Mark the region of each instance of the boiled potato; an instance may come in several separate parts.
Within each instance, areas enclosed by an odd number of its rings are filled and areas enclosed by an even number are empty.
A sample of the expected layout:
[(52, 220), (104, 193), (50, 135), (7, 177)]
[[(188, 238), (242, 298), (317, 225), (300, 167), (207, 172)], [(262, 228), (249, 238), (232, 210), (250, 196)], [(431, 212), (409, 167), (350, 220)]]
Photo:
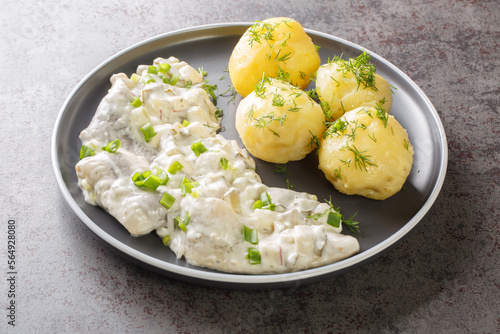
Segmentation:
[(390, 86), (386, 79), (375, 73), (375, 66), (370, 63), (370, 56), (364, 51), (360, 56), (346, 60), (335, 58), (331, 61), (323, 65), (318, 69), (316, 77), (316, 84), (318, 96), (324, 108), (327, 119), (331, 121), (337, 119), (345, 113), (356, 108), (364, 106), (375, 106), (378, 104), (388, 112), (392, 104), (392, 94)]
[(383, 108), (367, 107), (361, 107), (348, 112), (332, 124), (326, 131), (322, 139), (319, 151), (319, 167), (338, 191), (350, 195), (360, 195), (371, 199), (382, 200), (392, 196), (400, 190), (405, 182), (412, 168), (414, 152), (406, 131), (393, 116), (387, 114)]
[(284, 163), (302, 159), (314, 149), (319, 137), (321, 137), (325, 129), (323, 112), (321, 106), (314, 101), (302, 90), (286, 82), (275, 79), (265, 78), (260, 84), (257, 89), (241, 101), (237, 108), (235, 125), (241, 139), (250, 153), (256, 157), (265, 161), (276, 163)]
[(298, 22), (289, 18), (279, 17), (256, 22), (245, 32), (235, 47), (231, 55), (228, 69), (234, 88), (241, 96), (245, 97), (253, 91), (256, 83), (262, 78), (264, 73), (269, 77), (280, 77), (285, 79), (300, 88), (305, 89), (313, 77), (321, 62), (315, 45)]

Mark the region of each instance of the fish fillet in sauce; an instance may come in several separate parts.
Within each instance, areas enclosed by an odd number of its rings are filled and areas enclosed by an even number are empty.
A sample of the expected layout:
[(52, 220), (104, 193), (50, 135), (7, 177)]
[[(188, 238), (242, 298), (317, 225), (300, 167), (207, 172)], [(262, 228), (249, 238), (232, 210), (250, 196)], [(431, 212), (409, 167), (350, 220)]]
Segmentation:
[[(203, 76), (186, 63), (172, 57), (168, 59), (157, 58), (152, 66), (140, 65), (135, 75), (129, 78), (123, 73), (113, 75), (111, 79), (112, 86), (100, 104), (90, 124), (80, 135), (82, 144), (95, 149), (95, 154), (82, 159), (76, 166), (79, 185), (88, 203), (100, 206), (112, 215), (134, 236), (141, 236), (155, 231), (177, 256), (194, 265), (227, 272), (257, 274), (291, 272), (326, 265), (346, 258), (360, 251), (356, 238), (341, 234), (341, 228), (327, 224), (327, 211), (332, 210), (329, 204), (319, 202), (314, 195), (264, 185), (255, 170), (255, 162), (235, 141), (226, 139), (218, 133), (219, 122), (215, 115), (216, 109), (202, 86)], [(132, 179), (134, 174), (149, 171), (153, 174), (167, 173), (169, 181), (153, 190), (137, 186)], [(118, 138), (122, 146), (113, 154), (101, 148)], [(156, 134), (147, 142), (141, 128), (150, 123)], [(160, 203), (166, 192), (175, 200), (169, 209)], [(256, 239), (244, 238), (244, 229), (251, 231)], [(130, 102), (140, 99), (141, 105)]]

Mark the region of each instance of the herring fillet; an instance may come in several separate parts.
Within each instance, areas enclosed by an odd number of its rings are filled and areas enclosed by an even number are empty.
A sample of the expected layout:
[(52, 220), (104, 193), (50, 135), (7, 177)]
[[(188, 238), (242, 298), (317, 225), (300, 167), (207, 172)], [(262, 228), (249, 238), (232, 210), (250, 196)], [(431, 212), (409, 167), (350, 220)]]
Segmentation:
[[(159, 58), (154, 61), (154, 66), (167, 63), (172, 67), (167, 75), (178, 78), (177, 84), (164, 83), (158, 74), (148, 73), (148, 66), (142, 65), (137, 68), (138, 81), (131, 80), (124, 74), (116, 74), (111, 78), (112, 87), (99, 106), (91, 123), (80, 135), (83, 144), (95, 149), (96, 154), (81, 160), (76, 167), (79, 184), (88, 203), (101, 206), (113, 216), (135, 237), (155, 231), (159, 237), (169, 236), (170, 241), (168, 245), (179, 258), (183, 257), (191, 264), (228, 272), (259, 274), (297, 271), (333, 263), (359, 252), (359, 244), (355, 238), (341, 234), (341, 227), (336, 228), (326, 223), (326, 215), (320, 216), (331, 208), (328, 204), (318, 202), (315, 196), (286, 189), (268, 187), (262, 183), (255, 169), (255, 163), (244, 149), (238, 147), (235, 141), (226, 139), (217, 133), (219, 126), (215, 113), (216, 109), (201, 86), (204, 78), (189, 65), (172, 57), (168, 59)], [(136, 172), (154, 171), (158, 168), (166, 172), (175, 161), (184, 167), (177, 174), (169, 173), (169, 181), (152, 192), (135, 186), (131, 178)], [(268, 193), (276, 207), (274, 211), (251, 208), (261, 195)], [(251, 244), (242, 238), (243, 225), (258, 231), (258, 244)], [(153, 124), (156, 134), (149, 143), (145, 142), (141, 127), (148, 123)], [(251, 264), (245, 256), (251, 247), (260, 250), (261, 264)], [(104, 152), (101, 147), (119, 138), (123, 146), (115, 153)], [(159, 203), (164, 192), (176, 198), (170, 210)], [(207, 150), (198, 155), (192, 148), (193, 143), (201, 143)], [(191, 194), (181, 190), (183, 182), (192, 182)], [(141, 97), (142, 105), (136, 108), (129, 103), (136, 97)], [(179, 227), (180, 220), (188, 220), (185, 231)], [(153, 78), (155, 82), (144, 83), (147, 77)], [(223, 158), (228, 162), (228, 168), (222, 167)]]

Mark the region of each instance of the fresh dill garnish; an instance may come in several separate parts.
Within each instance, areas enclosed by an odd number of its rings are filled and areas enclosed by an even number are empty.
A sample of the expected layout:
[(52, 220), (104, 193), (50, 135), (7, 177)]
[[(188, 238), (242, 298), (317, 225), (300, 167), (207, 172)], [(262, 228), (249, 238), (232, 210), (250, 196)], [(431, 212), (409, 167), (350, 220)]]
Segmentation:
[(287, 189), (291, 189), (295, 188), (295, 185), (291, 184), (288, 178), (287, 180), (286, 178), (285, 183), (287, 187)]
[(330, 103), (327, 103), (329, 102), (322, 100), (324, 101), (320, 101), (320, 105), (326, 118), (328, 119), (331, 118), (333, 113), (331, 109), (330, 108)]
[(277, 71), (275, 77), (278, 81), (279, 80), (286, 82), (290, 82), (290, 73), (285, 71), (278, 65), (277, 66), (278, 70)]
[(291, 52), (285, 54), (280, 56), (281, 50), (282, 49), (279, 49), (275, 57), (274, 61), (285, 62), (285, 61), (290, 59), (291, 57)]
[(357, 212), (352, 215), (346, 219), (341, 212), (340, 207), (335, 207), (332, 202), (331, 195), (329, 200), (324, 201), (331, 207), (327, 209), (322, 213), (320, 213), (308, 216), (305, 218), (310, 218), (316, 220), (328, 214), (327, 223), (335, 227), (339, 227), (341, 223), (348, 227), (351, 232), (361, 233), (359, 225), (359, 222), (354, 220), (354, 219), (357, 214)]
[(207, 71), (204, 70), (202, 66), (201, 68), (198, 68), (198, 71), (202, 76), (203, 77), (207, 76)]
[(284, 40), (281, 43), (281, 47), (283, 47), (287, 46), (287, 43), (288, 41), (291, 37), (291, 32), (287, 33), (284, 33), (282, 34), (286, 36)]
[(231, 99), (228, 100), (228, 104), (231, 102), (236, 102), (236, 91), (233, 85), (228, 85), (228, 88), (224, 92), (219, 95), (220, 96), (226, 97), (231, 96)]
[(214, 114), (217, 119), (222, 118), (223, 116), (223, 111), (222, 109), (216, 108), (215, 114)]
[(254, 87), (254, 91), (256, 95), (257, 96), (263, 99), (265, 96), (266, 90), (265, 85), (270, 82), (270, 78), (266, 76), (266, 75), (264, 72), (262, 79), (261, 79), (256, 83)]
[(314, 89), (310, 89), (304, 92), (306, 92), (306, 93), (309, 97), (310, 98), (315, 101), (319, 101), (318, 91), (317, 93), (318, 88), (312, 88)]
[(323, 135), (324, 139), (325, 138), (330, 135), (331, 136), (340, 132), (344, 133), (347, 128), (348, 124), (349, 123), (345, 121), (340, 118), (333, 122), (326, 122), (327, 129)]
[(274, 106), (283, 107), (285, 104), (285, 100), (283, 96), (275, 93), (276, 94), (273, 94), (272, 102), (272, 106)]
[(310, 143), (309, 141), (308, 147), (312, 147), (310, 148), (312, 149), (316, 148), (316, 153), (317, 155), (320, 147), (320, 139), (309, 130), (309, 132), (311, 136)]
[(338, 66), (337, 71), (342, 72), (344, 75), (351, 72), (354, 76), (358, 85), (358, 89), (362, 85), (366, 88), (370, 88), (375, 91), (379, 91), (375, 85), (375, 75), (376, 69), (374, 64), (370, 62), (371, 58), (370, 54), (363, 50), (363, 53), (358, 56), (354, 58), (350, 58), (347, 61), (335, 56), (333, 62), (336, 62)]
[[(367, 150), (363, 151), (359, 151), (354, 145), (350, 146), (348, 143), (347, 145), (341, 148), (341, 150), (345, 151), (346, 150), (351, 152), (354, 156), (354, 160), (355, 168), (358, 169), (367, 171), (367, 166), (373, 166), (377, 167), (377, 165), (371, 160), (371, 156), (366, 154)], [(349, 166), (350, 168), (351, 159), (345, 161), (341, 160), (344, 164)]]
[(334, 176), (338, 179), (342, 180), (341, 171), (341, 167), (334, 169)]
[(285, 164), (274, 164), (274, 165), (276, 169), (272, 172), (277, 173), (284, 173), (282, 174), (293, 175), (289, 173), (288, 172), (286, 168), (287, 168)]
[(297, 112), (303, 108), (298, 107), (296, 101), (294, 100), (292, 100), (293, 105), (289, 103), (287, 104), (290, 106), (287, 111), (293, 112)]
[(375, 133), (371, 134), (373, 135), (368, 134), (368, 137), (373, 141), (376, 143), (377, 141), (376, 136), (375, 138)]
[(249, 38), (249, 43), (252, 48), (254, 42), (261, 44), (261, 39), (268, 41), (274, 41), (274, 35), (273, 33), (276, 27), (271, 24), (267, 22), (260, 21), (256, 21), (248, 30)]
[(404, 138), (403, 145), (406, 150), (409, 150), (409, 146), (410, 144), (409, 140), (405, 139)]
[(388, 118), (388, 114), (383, 107), (383, 105), (385, 102), (385, 97), (377, 103), (375, 107), (376, 111), (376, 117), (382, 120), (385, 129), (387, 126)]
[(202, 87), (212, 99), (215, 106), (216, 104), (217, 106), (217, 96), (214, 92), (218, 90), (217, 84), (211, 85), (207, 82), (209, 81), (205, 81), (202, 85)]

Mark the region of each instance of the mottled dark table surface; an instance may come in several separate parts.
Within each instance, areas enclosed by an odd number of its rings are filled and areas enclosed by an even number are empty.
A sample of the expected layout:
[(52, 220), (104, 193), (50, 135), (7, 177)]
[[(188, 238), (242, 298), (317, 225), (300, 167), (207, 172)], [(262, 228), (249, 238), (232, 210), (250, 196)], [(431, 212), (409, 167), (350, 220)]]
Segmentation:
[[(500, 126), (499, 115), (500, 93), (500, 2), (467, 0), (363, 1), (312, 1), (294, 0), (281, 3), (267, 1), (165, 1), (156, 3), (137, 1), (19, 1), (2, 1), (0, 16), (0, 60), (2, 76), (0, 83), (0, 104), (3, 116), (0, 128), (2, 186), (0, 191), (1, 215), (0, 248), (0, 333), (245, 333), (249, 332), (272, 333), (498, 333), (500, 326), (500, 271), (499, 267), (500, 233)], [(442, 191), (434, 206), (412, 233), (394, 249), (371, 263), (329, 280), (283, 290), (255, 291), (228, 290), (195, 285), (166, 278), (145, 270), (115, 254), (81, 222), (66, 203), (55, 181), (50, 154), (51, 134), (57, 114), (68, 94), (85, 75), (110, 56), (138, 42), (159, 34), (196, 25), (238, 21), (249, 22), (275, 16), (291, 16), (308, 28), (337, 36), (361, 45), (387, 59), (414, 80), (432, 101), (444, 125), (449, 144), (449, 168)], [(9, 325), (8, 247), (9, 221), (16, 224), (16, 244), (15, 327)]]

